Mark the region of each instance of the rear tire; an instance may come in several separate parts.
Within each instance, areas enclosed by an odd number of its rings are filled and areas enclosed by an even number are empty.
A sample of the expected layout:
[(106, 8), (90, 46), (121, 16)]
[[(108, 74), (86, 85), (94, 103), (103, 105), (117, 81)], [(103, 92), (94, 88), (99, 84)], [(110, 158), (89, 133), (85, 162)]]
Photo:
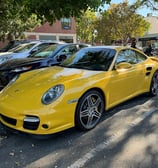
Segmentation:
[(158, 71), (155, 71), (155, 73), (153, 75), (150, 86), (150, 91), (149, 92), (150, 96), (157, 96), (158, 94)]

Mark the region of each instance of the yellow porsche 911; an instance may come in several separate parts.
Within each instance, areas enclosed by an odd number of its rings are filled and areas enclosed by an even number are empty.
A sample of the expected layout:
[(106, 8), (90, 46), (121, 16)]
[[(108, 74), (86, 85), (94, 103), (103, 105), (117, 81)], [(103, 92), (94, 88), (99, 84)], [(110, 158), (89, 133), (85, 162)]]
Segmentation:
[(100, 46), (94, 46), (92, 47), (84, 48), (64, 61), (61, 65), (30, 71), (17, 76), (0, 92), (0, 120), (2, 124), (13, 129), (32, 134), (38, 134), (43, 135), (55, 133), (75, 126), (76, 127), (82, 130), (89, 130), (93, 128), (98, 124), (103, 112), (116, 105), (137, 95), (148, 92), (150, 95), (155, 96), (158, 94), (158, 59), (154, 57), (149, 57), (140, 51), (135, 49), (126, 47)]

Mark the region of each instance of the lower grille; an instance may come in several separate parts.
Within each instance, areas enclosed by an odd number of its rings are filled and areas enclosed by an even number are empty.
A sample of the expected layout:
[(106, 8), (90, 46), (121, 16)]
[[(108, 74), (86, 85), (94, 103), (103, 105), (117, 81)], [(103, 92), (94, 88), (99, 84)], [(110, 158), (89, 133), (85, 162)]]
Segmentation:
[(2, 120), (3, 120), (7, 123), (15, 126), (17, 122), (17, 120), (9, 117), (7, 117), (1, 114)]
[(35, 116), (26, 116), (23, 122), (23, 128), (31, 130), (37, 130), (40, 122), (39, 118)]

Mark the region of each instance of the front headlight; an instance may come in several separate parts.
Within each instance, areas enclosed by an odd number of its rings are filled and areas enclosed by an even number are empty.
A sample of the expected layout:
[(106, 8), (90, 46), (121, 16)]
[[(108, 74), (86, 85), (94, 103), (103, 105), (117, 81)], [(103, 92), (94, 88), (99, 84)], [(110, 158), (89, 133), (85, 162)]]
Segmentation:
[(61, 96), (64, 91), (64, 85), (60, 84), (58, 85), (57, 85), (53, 87), (46, 91), (42, 97), (42, 103), (47, 105), (48, 104), (49, 104), (54, 101), (59, 97)]
[(18, 72), (30, 70), (32, 67), (33, 66), (26, 66), (24, 67), (19, 67), (12, 70), (10, 71), (13, 72)]

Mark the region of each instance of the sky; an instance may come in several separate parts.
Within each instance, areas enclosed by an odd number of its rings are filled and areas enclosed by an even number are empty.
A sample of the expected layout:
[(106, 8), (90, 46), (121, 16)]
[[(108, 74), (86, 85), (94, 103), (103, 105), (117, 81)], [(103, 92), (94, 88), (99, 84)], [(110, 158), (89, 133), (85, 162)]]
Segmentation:
[[(158, 11), (154, 11), (149, 9), (150, 8), (144, 7), (142, 8), (141, 8), (136, 12), (139, 14), (144, 15), (142, 16), (146, 17), (148, 13), (152, 13), (153, 16), (157, 16), (158, 18)], [(117, 3), (115, 4), (123, 2), (125, 0), (111, 0), (111, 3)], [(135, 2), (137, 0), (129, 0), (129, 4), (131, 4)], [(106, 9), (110, 6), (107, 5), (105, 5), (105, 9)]]

